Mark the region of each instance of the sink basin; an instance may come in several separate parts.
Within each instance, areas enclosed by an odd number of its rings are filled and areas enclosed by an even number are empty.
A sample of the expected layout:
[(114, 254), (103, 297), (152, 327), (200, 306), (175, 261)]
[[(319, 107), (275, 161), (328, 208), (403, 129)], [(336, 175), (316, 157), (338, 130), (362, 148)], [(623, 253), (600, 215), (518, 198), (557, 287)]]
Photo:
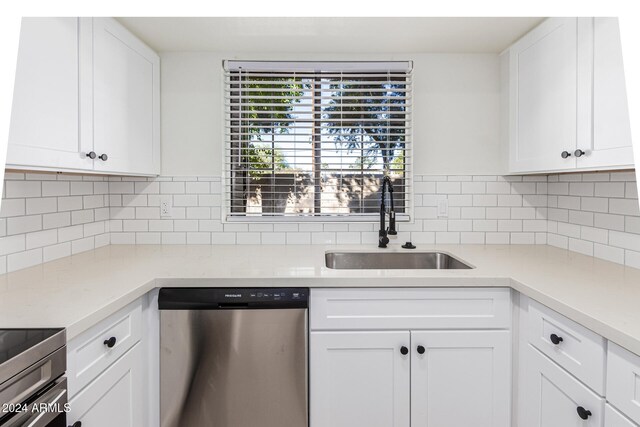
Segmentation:
[(327, 267), (333, 269), (468, 269), (474, 268), (455, 257), (449, 254), (440, 252), (332, 252), (326, 252), (325, 257), (325, 262)]

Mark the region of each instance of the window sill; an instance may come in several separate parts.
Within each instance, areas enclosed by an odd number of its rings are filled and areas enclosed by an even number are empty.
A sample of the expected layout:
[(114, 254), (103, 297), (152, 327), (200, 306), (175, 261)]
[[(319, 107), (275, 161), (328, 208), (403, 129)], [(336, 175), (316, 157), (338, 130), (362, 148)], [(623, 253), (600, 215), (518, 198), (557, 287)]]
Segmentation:
[[(278, 216), (274, 217), (264, 216), (227, 216), (223, 219), (223, 223), (271, 223), (275, 224), (284, 223), (342, 223), (346, 224), (353, 223), (368, 223), (375, 224), (379, 223), (379, 215), (365, 216)], [(409, 214), (396, 214), (396, 222), (410, 223), (414, 222)]]

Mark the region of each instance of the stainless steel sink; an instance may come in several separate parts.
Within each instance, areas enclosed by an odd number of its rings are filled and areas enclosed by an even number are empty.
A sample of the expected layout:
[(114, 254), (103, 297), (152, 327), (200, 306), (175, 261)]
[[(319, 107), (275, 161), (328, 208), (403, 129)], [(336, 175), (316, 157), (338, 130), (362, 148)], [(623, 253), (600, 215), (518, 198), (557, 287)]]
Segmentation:
[(474, 268), (450, 254), (439, 252), (331, 252), (326, 252), (325, 257), (325, 262), (327, 267), (333, 269), (468, 269)]

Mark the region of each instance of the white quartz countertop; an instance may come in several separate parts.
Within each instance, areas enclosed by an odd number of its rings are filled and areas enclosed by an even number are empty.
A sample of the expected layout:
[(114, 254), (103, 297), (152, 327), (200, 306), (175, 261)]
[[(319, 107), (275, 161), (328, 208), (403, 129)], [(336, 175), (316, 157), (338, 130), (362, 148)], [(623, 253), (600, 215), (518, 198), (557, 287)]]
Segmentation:
[(0, 328), (27, 327), (66, 327), (68, 340), (72, 338), (154, 288), (163, 286), (260, 287), (292, 286), (307, 287), (510, 287), (546, 305), (633, 352), (640, 354), (640, 270), (544, 245), (421, 245), (416, 251), (442, 251), (450, 253), (476, 267), (468, 270), (332, 270), (324, 267), (324, 255), (327, 250), (374, 251), (406, 251), (399, 248), (380, 249), (369, 246), (272, 245), (254, 246), (211, 246), (111, 245), (16, 272), (0, 276)]

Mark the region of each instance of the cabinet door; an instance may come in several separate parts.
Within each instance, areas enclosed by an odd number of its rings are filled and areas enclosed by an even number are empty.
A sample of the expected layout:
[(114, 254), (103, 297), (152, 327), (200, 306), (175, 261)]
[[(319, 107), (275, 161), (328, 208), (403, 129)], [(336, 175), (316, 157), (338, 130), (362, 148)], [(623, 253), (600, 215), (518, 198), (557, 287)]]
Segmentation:
[(83, 426), (100, 427), (109, 427), (113, 426), (126, 427), (137, 427), (145, 425), (144, 416), (146, 408), (146, 402), (143, 384), (141, 348), (140, 344), (136, 344), (132, 349), (99, 376), (70, 401), (70, 411), (67, 415), (68, 425), (80, 421)]
[(96, 171), (142, 174), (158, 174), (160, 162), (159, 125), (159, 56), (112, 18), (93, 18), (93, 58), (94, 74), (93, 78), (94, 98), (93, 102), (94, 150), (98, 156), (106, 153), (107, 161), (96, 159), (95, 166)]
[(572, 154), (576, 147), (577, 121), (577, 22), (576, 18), (550, 18), (525, 36), (510, 48), (509, 68), (510, 142), (510, 172), (550, 171), (574, 168), (576, 163), (574, 155), (564, 158), (560, 155), (564, 150)]
[(310, 427), (351, 427), (356, 426), (379, 427), (409, 427), (410, 405), (409, 395), (410, 391), (410, 355), (401, 353), (402, 346), (410, 347), (410, 332), (384, 331), (386, 332), (311, 332), (310, 338)]
[(411, 333), (411, 427), (510, 427), (511, 388), (510, 331), (427, 331)]
[[(601, 427), (603, 423), (604, 400), (597, 395), (533, 347), (527, 345), (521, 357), (522, 374), (519, 399), (519, 426), (524, 427)], [(577, 408), (582, 408), (581, 412), (586, 419), (581, 418)], [(583, 411), (590, 411), (589, 415)]]
[(93, 169), (93, 162), (84, 155), (79, 132), (79, 106), (81, 93), (79, 85), (80, 61), (80, 21), (76, 18), (24, 18), (22, 21), (16, 71), (7, 156), (7, 167), (36, 167), (63, 169)]
[(593, 137), (584, 144), (578, 143), (578, 148), (582, 149), (586, 154), (577, 159), (577, 168), (626, 166), (633, 167), (633, 157), (630, 126), (622, 52), (618, 22), (618, 18), (596, 18), (589, 21), (592, 33), (589, 39), (593, 45)]

